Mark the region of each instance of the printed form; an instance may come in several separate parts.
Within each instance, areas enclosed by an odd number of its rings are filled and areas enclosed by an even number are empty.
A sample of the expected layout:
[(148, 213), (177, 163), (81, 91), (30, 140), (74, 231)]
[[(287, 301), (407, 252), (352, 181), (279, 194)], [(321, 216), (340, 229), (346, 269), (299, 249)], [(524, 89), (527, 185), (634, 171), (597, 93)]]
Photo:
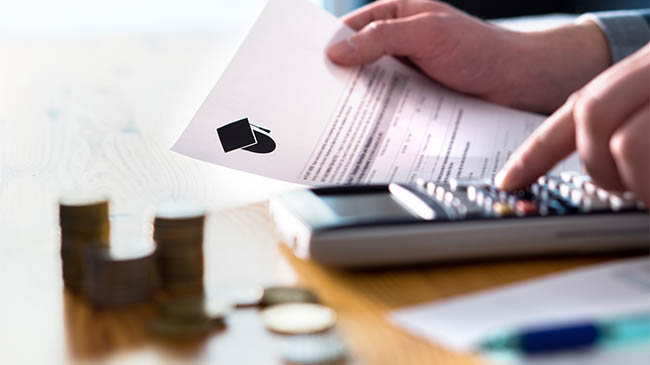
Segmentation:
[[(233, 59), (193, 119), (171, 150), (220, 165), (306, 185), (384, 183), (392, 181), (411, 182), (418, 178), (439, 181), (460, 177), (493, 178), (511, 154), (545, 118), (539, 115), (507, 108), (451, 91), (389, 56), (368, 65), (344, 68), (331, 63), (325, 55), (326, 46), (352, 33), (339, 20), (320, 8), (304, 0), (271, 0)], [(556, 171), (580, 170), (580, 163), (575, 155), (557, 165)]]

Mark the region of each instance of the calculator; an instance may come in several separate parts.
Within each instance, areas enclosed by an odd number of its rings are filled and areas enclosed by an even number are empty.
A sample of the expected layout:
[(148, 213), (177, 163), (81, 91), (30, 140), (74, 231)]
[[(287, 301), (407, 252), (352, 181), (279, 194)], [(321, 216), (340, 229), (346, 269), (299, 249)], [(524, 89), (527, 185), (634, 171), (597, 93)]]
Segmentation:
[(499, 191), (489, 179), (450, 179), (447, 183), (418, 180), (414, 184), (356, 185), (319, 187), (288, 192), (270, 200), (269, 209), (275, 226), (285, 242), (298, 257), (334, 266), (354, 267), (518, 256), (588, 254), (616, 251), (649, 251), (650, 221), (647, 208), (630, 193), (612, 193), (598, 187), (585, 174), (566, 172), (559, 175), (544, 176), (527, 188), (513, 192)]

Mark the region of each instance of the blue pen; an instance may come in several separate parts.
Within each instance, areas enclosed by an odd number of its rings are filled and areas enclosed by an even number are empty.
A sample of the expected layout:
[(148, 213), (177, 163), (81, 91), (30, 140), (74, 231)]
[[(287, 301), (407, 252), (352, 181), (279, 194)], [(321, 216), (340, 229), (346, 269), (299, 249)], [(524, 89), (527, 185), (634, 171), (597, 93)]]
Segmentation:
[(549, 352), (604, 345), (610, 345), (646, 339), (650, 338), (650, 312), (640, 314), (594, 321), (586, 321), (525, 328), (513, 331), (507, 331), (490, 336), (479, 346), (483, 350), (509, 350), (531, 355)]

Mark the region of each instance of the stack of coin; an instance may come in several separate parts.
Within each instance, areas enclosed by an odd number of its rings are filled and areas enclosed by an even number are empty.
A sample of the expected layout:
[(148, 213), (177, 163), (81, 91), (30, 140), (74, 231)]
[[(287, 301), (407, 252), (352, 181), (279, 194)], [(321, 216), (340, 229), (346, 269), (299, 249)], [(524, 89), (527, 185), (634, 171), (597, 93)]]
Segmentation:
[(154, 238), (157, 244), (159, 253), (158, 257), (163, 287), (167, 293), (173, 296), (201, 295), (204, 289), (203, 280), (204, 263), (203, 256), (203, 236), (205, 216), (205, 211), (199, 206), (185, 202), (169, 202), (162, 205), (157, 209), (154, 224)]
[(306, 303), (319, 303), (319, 300), (316, 294), (312, 291), (306, 288), (287, 286), (271, 286), (264, 289), (260, 304), (263, 307), (267, 307), (282, 304), (299, 302)]
[(159, 278), (155, 247), (152, 241), (141, 243), (137, 242), (133, 245), (108, 248), (88, 246), (84, 250), (84, 261), (85, 273), (84, 288), (88, 298), (95, 307), (113, 307), (137, 303), (152, 299), (159, 287)]
[(91, 194), (74, 193), (63, 195), (59, 201), (59, 213), (61, 233), (61, 253), (63, 279), (66, 287), (77, 293), (81, 293), (83, 288), (84, 272), (82, 257), (84, 248), (88, 246), (108, 247), (110, 230), (109, 225), (109, 206), (108, 201), (105, 197)]
[(194, 297), (181, 297), (169, 298), (161, 304), (159, 315), (152, 320), (149, 324), (149, 329), (154, 335), (177, 338), (184, 338), (204, 335), (216, 330), (225, 328), (225, 323), (224, 319), (231, 309), (229, 305), (200, 296)]

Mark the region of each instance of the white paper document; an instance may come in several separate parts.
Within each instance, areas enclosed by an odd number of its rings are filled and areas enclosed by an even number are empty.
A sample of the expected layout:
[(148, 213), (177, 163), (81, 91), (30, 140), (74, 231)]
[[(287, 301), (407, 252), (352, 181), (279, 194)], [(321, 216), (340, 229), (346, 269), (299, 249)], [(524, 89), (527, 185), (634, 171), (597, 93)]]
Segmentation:
[[(352, 33), (338, 19), (306, 0), (271, 0), (224, 73), (172, 149), (185, 155), (220, 165), (305, 185), (376, 183), (393, 181), (410, 182), (417, 178), (441, 181), (457, 177), (493, 177), (516, 148), (544, 120), (543, 116), (506, 108), (447, 90), (422, 74), (388, 56), (370, 65), (344, 68), (329, 62), (325, 52), (327, 45)], [(574, 157), (558, 165), (557, 170), (579, 170), (579, 161)]]
[[(523, 326), (539, 325), (597, 319), (607, 317), (650, 312), (650, 258), (644, 257), (587, 267), (507, 286), (501, 288), (458, 297), (447, 301), (419, 305), (392, 311), (389, 315), (390, 321), (409, 332), (428, 340), (461, 351), (472, 351), (489, 335), (497, 331), (507, 330)], [(650, 342), (645, 341), (638, 345), (605, 351), (584, 352), (542, 357), (525, 362), (545, 364), (614, 364), (610, 360), (617, 358), (627, 359), (626, 364), (647, 364), (650, 357)], [(641, 361), (630, 361), (634, 358)]]

